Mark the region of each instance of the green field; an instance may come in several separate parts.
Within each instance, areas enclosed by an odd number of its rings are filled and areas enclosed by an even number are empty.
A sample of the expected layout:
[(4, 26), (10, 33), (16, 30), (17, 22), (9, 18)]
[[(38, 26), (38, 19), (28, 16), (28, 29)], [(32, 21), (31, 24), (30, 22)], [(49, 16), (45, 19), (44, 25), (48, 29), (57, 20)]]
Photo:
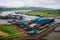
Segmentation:
[(9, 36), (5, 37), (6, 36), (0, 36), (0, 39), (5, 39), (3, 38), (7, 39), (11, 39), (12, 37), (12, 39), (17, 38), (24, 38), (25, 36), (25, 35), (21, 33), (17, 34), (15, 33), (18, 33), (18, 30), (15, 29), (10, 26), (2, 25), (0, 25), (0, 31), (5, 32), (3, 33), (8, 33)]
[(30, 14), (34, 15), (45, 16), (55, 16), (59, 14), (60, 14), (59, 12), (53, 11), (28, 11), (30, 12), (25, 12), (25, 14)]
[(0, 25), (0, 31), (6, 32), (10, 34), (16, 34), (18, 31), (14, 29), (10, 26)]

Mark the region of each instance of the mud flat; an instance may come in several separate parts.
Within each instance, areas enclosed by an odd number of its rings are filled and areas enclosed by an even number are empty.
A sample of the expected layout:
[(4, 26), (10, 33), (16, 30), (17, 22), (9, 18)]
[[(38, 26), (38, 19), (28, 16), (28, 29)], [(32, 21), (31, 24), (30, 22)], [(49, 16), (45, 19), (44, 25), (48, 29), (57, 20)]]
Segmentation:
[(51, 40), (60, 40), (60, 32), (53, 32), (48, 35), (49, 36), (44, 37), (44, 39)]

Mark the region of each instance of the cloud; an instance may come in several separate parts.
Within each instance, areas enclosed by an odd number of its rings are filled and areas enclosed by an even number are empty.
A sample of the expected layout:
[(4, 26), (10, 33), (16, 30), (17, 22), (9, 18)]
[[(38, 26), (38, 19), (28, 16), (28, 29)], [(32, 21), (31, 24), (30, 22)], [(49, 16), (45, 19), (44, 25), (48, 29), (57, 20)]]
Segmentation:
[(0, 5), (3, 6), (16, 7), (21, 7), (25, 5), (32, 6), (41, 7), (52, 8), (56, 8), (54, 9), (60, 8), (60, 0), (0, 0)]
[(21, 2), (22, 1), (12, 0), (7, 0), (3, 1), (5, 0), (0, 0), (0, 6), (4, 6), (15, 7), (23, 6), (25, 4)]

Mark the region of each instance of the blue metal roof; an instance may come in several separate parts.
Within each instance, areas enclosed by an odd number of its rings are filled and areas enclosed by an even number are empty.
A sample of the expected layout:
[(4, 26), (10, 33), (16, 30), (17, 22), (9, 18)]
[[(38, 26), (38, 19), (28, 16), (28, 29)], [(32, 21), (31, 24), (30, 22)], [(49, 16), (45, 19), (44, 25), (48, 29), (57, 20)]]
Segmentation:
[(47, 18), (35, 18), (37, 19), (33, 19), (33, 21), (41, 21)]

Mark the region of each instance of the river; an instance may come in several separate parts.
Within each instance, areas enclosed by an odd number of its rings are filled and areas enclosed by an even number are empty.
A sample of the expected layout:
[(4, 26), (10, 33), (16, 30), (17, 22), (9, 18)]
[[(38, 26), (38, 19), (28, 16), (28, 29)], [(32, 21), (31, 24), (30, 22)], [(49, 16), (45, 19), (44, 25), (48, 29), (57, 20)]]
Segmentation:
[[(16, 11), (4, 11), (0, 13), (1, 16), (5, 16), (9, 14), (15, 14), (15, 12), (22, 12), (18, 10)], [(31, 16), (23, 14), (22, 14), (21, 15), (25, 16), (26, 20), (30, 20), (33, 19), (38, 18), (40, 17), (34, 16), (29, 15)], [(8, 24), (8, 22), (6, 21), (10, 20), (12, 19), (5, 19), (7, 20), (3, 19), (4, 20), (0, 19), (0, 24)]]

